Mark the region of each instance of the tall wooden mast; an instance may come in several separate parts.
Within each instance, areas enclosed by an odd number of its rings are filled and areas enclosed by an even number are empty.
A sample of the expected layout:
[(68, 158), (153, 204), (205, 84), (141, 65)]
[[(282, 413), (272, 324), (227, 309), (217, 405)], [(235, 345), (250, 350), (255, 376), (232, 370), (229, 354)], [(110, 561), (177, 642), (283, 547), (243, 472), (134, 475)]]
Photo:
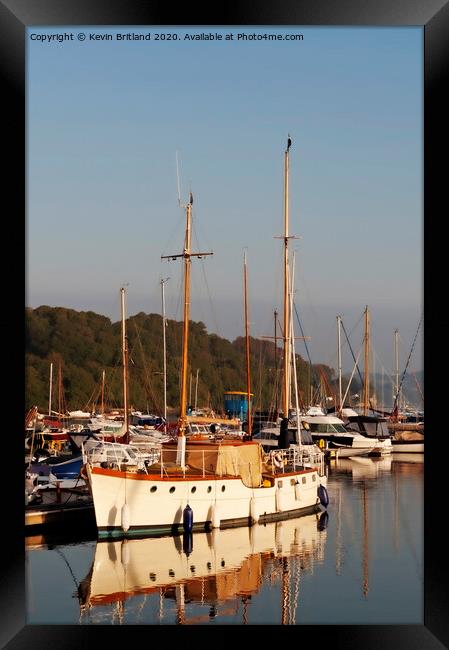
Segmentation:
[(178, 422), (178, 448), (177, 461), (181, 466), (185, 466), (185, 432), (187, 424), (187, 381), (188, 359), (188, 345), (190, 302), (190, 271), (191, 257), (196, 257), (201, 259), (203, 256), (212, 255), (212, 252), (206, 253), (191, 253), (191, 216), (193, 201), (193, 194), (190, 192), (188, 204), (185, 206), (186, 210), (186, 223), (185, 240), (183, 253), (166, 256), (162, 256), (162, 259), (169, 259), (174, 260), (182, 257), (184, 260), (184, 301), (183, 324), (183, 348), (181, 378), (180, 410)]
[(121, 300), (122, 336), (122, 354), (123, 376), (123, 397), (124, 419), (124, 427), (125, 435), (128, 436), (129, 425), (128, 402), (128, 345), (126, 331), (125, 297), (125, 288), (121, 286), (120, 291)]
[(58, 415), (61, 415), (62, 411), (62, 373), (61, 364), (59, 361), (58, 370)]
[(52, 399), (53, 379), (53, 364), (51, 361), (50, 366), (49, 389), (49, 400), (48, 413), (49, 417), (51, 415), (52, 405)]
[(189, 202), (186, 207), (186, 228), (184, 250), (183, 256), (184, 260), (184, 301), (183, 324), (183, 345), (182, 364), (181, 387), (181, 395), (179, 421), (179, 436), (185, 436), (187, 404), (187, 381), (188, 359), (188, 338), (189, 326), (190, 304), (190, 272), (191, 262), (190, 258), (191, 250), (191, 212), (193, 200), (192, 194), (190, 192)]
[(165, 303), (165, 290), (164, 292), (165, 283), (170, 279), (168, 278), (160, 280), (162, 295), (162, 317), (163, 339), (163, 382), (164, 404), (164, 428), (165, 434), (167, 431), (167, 374), (166, 351), (166, 330)]
[(395, 328), (394, 333), (394, 338), (395, 360), (395, 387), (393, 399), (393, 404), (398, 404), (398, 412), (399, 410), (400, 403), (399, 392), (399, 357), (398, 340), (399, 330)]
[(245, 321), (246, 358), (247, 376), (247, 396), (248, 414), (247, 418), (248, 426), (247, 434), (251, 437), (252, 433), (251, 398), (251, 385), (250, 362), (250, 351), (249, 330), (248, 311), (247, 288), (247, 270), (246, 251), (244, 254), (244, 299)]
[(276, 309), (274, 311), (274, 351), (275, 373), (275, 420), (278, 416), (278, 393), (279, 389), (278, 380), (278, 374), (277, 351), (277, 319), (278, 313)]
[(283, 331), (284, 347), (284, 371), (282, 401), (283, 401), (283, 415), (288, 418), (290, 402), (290, 319), (289, 282), (288, 266), (289, 264), (288, 250), (289, 230), (288, 176), (289, 168), (289, 149), (291, 145), (291, 139), (288, 135), (288, 140), (287, 147), (284, 154), (284, 327)]
[(341, 316), (337, 314), (337, 342), (338, 364), (338, 406), (337, 413), (340, 418), (343, 406), (342, 401), (342, 370), (341, 347)]
[(364, 348), (365, 352), (364, 367), (364, 394), (363, 413), (365, 416), (368, 414), (369, 406), (369, 393), (370, 389), (369, 382), (369, 354), (370, 350), (369, 339), (370, 334), (369, 329), (370, 325), (369, 316), (369, 311), (368, 306), (366, 306), (365, 313), (365, 338), (364, 340), (365, 344)]
[(103, 370), (102, 373), (101, 395), (101, 413), (104, 417), (104, 404), (105, 384), (105, 370)]

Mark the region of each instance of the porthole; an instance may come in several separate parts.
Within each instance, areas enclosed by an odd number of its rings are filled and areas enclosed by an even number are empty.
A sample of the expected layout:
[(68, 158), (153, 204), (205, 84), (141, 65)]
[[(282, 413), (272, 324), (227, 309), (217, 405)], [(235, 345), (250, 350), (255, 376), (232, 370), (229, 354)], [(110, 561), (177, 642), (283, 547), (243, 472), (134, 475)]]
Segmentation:
[(224, 567), (225, 566), (225, 562), (223, 558), (221, 561), (221, 567)]
[(210, 486), (208, 486), (207, 491), (207, 493), (210, 493), (212, 491), (212, 487)]
[(190, 566), (190, 571), (193, 573), (195, 573), (195, 566), (193, 565)]
[(174, 487), (176, 486), (172, 486), (169, 491), (171, 494), (174, 493), (176, 488)]
[(157, 486), (152, 486), (150, 490), (151, 494), (152, 493), (156, 492), (157, 488)]
[(304, 475), (302, 478), (302, 483), (305, 484), (306, 482), (306, 478)]
[(174, 577), (175, 575), (175, 573), (173, 569), (170, 569), (169, 571), (169, 575), (170, 577)]
[(312, 476), (312, 481), (316, 481), (316, 476), (314, 473)]
[(154, 573), (150, 573), (149, 576), (151, 581), (155, 581), (156, 579), (156, 574)]
[(212, 567), (211, 563), (209, 562), (207, 562), (207, 569), (210, 571)]
[(221, 491), (224, 492), (226, 488), (224, 484), (223, 486), (222, 484)]
[(196, 491), (196, 486), (193, 486), (191, 489), (191, 493), (195, 493)]

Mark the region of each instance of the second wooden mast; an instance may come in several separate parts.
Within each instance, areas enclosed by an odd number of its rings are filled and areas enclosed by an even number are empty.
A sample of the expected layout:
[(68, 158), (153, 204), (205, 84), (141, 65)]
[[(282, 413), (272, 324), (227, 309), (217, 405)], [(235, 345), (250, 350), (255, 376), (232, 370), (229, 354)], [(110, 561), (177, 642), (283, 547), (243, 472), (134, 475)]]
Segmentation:
[(284, 345), (284, 376), (282, 398), (284, 419), (289, 417), (290, 399), (290, 320), (291, 316), (290, 311), (289, 288), (289, 267), (288, 242), (290, 238), (289, 233), (289, 203), (288, 196), (289, 150), (292, 142), (290, 136), (288, 137), (287, 147), (284, 154), (284, 251), (284, 329), (283, 333)]
[(193, 201), (193, 196), (190, 192), (188, 204), (185, 206), (186, 210), (186, 223), (185, 240), (183, 253), (161, 257), (167, 259), (174, 260), (182, 257), (184, 260), (184, 300), (183, 323), (183, 345), (181, 379), (180, 411), (178, 421), (178, 451), (177, 462), (183, 467), (185, 463), (185, 432), (187, 424), (187, 380), (188, 358), (188, 341), (190, 309), (190, 271), (191, 257), (201, 258), (213, 254), (212, 252), (204, 253), (191, 253), (191, 217)]

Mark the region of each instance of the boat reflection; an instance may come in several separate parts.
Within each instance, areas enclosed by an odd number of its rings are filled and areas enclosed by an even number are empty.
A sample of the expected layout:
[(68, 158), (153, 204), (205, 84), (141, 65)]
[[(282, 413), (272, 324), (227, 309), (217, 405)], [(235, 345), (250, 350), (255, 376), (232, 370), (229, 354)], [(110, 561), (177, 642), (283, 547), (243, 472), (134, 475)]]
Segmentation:
[[(282, 591), (281, 623), (294, 623), (296, 606), (293, 602), (298, 596), (298, 580), (301, 572), (310, 572), (316, 562), (323, 563), (328, 513), (324, 512), (262, 525), (255, 525), (249, 528), (215, 529), (208, 533), (170, 537), (115, 541), (97, 541), (92, 567), (78, 589), (81, 617), (88, 616), (90, 623), (111, 618), (120, 623), (125, 623), (125, 600), (129, 611), (136, 596), (154, 596), (160, 605), (151, 622), (187, 624), (203, 622), (210, 618), (235, 614), (242, 604), (242, 622), (247, 623), (248, 605), (252, 596), (259, 591), (263, 582), (279, 583)], [(167, 600), (176, 603), (176, 615), (171, 613), (173, 620), (168, 620), (164, 613), (164, 604)]]
[(359, 457), (336, 459), (329, 465), (329, 476), (337, 474), (347, 474), (354, 480), (377, 479), (383, 474), (387, 473), (404, 474), (422, 474), (424, 470), (424, 454), (412, 453), (409, 454), (401, 453), (379, 458), (373, 458)]
[(375, 458), (359, 457), (336, 459), (330, 468), (329, 474), (340, 473), (352, 475), (353, 480), (366, 479), (377, 479), (381, 473), (391, 472), (393, 463), (391, 456), (385, 456), (383, 457)]
[(393, 460), (395, 464), (400, 463), (410, 463), (422, 465), (424, 464), (424, 453), (404, 453), (394, 454), (393, 452)]

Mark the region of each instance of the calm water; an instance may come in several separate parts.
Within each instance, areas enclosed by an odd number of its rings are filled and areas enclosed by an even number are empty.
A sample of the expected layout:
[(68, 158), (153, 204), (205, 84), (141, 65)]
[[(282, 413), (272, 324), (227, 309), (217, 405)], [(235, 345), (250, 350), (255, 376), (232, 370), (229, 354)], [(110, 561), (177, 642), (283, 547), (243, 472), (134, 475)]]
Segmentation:
[(218, 624), (423, 624), (423, 455), (398, 454), (385, 459), (346, 459), (332, 462), (328, 470), (328, 489), (330, 500), (327, 515), (309, 515), (292, 520), (259, 526), (194, 534), (190, 542), (182, 537), (106, 542), (87, 541), (54, 546), (37, 538), (27, 539), (27, 623), (32, 624), (174, 624), (179, 623)]

